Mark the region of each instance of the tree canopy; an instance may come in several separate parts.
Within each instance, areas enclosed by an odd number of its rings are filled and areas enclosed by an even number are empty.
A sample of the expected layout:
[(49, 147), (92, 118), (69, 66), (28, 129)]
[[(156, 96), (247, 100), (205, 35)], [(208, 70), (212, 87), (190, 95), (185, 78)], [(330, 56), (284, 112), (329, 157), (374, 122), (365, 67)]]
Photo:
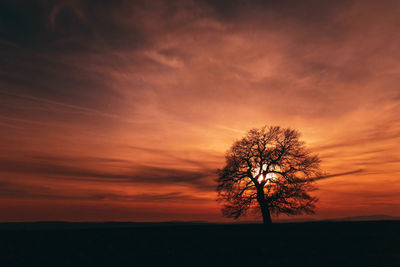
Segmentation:
[(257, 129), (251, 129), (246, 136), (235, 142), (226, 154), (226, 163), (224, 167), (218, 170), (217, 186), (218, 200), (223, 203), (222, 214), (227, 217), (238, 218), (246, 214), (251, 209), (255, 208), (261, 211), (265, 225), (271, 223), (271, 213), (276, 214), (284, 213), (290, 215), (296, 215), (306, 213), (313, 213), (317, 199), (307, 193), (314, 188), (312, 184), (313, 180), (320, 176), (320, 161), (317, 155), (313, 155), (305, 146), (304, 142), (299, 140), (300, 135), (298, 131), (289, 128), (285, 129), (278, 126), (264, 127)]

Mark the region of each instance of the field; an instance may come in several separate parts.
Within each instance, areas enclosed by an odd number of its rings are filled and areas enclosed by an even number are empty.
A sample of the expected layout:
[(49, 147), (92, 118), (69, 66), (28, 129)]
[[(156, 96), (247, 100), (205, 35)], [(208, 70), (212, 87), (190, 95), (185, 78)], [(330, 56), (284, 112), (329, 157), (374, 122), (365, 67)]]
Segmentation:
[(11, 266), (400, 266), (400, 221), (378, 221), (376, 222), (324, 222), (275, 224), (272, 229), (266, 230), (260, 224), (217, 224), (195, 223), (157, 223), (151, 224), (139, 223), (0, 223), (0, 267)]

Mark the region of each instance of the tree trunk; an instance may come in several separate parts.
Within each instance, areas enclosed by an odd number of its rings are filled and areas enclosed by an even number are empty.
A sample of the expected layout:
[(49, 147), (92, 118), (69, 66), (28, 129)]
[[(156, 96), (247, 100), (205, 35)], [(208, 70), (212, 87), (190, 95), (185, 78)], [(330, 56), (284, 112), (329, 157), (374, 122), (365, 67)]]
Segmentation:
[(266, 226), (268, 226), (272, 224), (271, 216), (270, 213), (269, 208), (263, 203), (262, 205), (260, 202), (260, 207), (262, 214), (263, 220), (263, 224)]
[(257, 194), (257, 199), (260, 206), (261, 211), (263, 219), (263, 224), (266, 226), (270, 226), (272, 223), (270, 212), (265, 200), (265, 197), (263, 188), (259, 188)]

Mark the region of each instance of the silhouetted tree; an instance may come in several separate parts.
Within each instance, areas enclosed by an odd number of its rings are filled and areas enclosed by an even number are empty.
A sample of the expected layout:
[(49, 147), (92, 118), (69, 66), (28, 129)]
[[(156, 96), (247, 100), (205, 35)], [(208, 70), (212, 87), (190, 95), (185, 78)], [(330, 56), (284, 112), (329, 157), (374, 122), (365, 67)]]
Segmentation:
[(254, 208), (261, 210), (263, 221), (266, 225), (271, 224), (271, 213), (276, 214), (282, 213), (292, 215), (307, 213), (313, 213), (317, 199), (306, 192), (313, 189), (312, 182), (320, 175), (319, 160), (318, 155), (312, 155), (305, 147), (305, 143), (299, 140), (300, 133), (295, 130), (282, 128), (277, 126), (273, 127), (265, 127), (250, 130), (247, 135), (233, 144), (226, 154), (226, 164), (224, 168), (218, 170), (217, 189), (219, 201), (224, 203), (222, 210), (224, 216), (236, 219), (246, 214), (249, 209)]

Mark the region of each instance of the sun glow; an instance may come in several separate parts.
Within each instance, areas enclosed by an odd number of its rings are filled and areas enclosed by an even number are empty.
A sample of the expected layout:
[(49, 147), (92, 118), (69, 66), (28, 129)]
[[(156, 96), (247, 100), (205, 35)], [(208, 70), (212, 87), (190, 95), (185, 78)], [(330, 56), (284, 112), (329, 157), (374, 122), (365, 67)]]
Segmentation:
[(260, 167), (255, 168), (252, 173), (254, 178), (255, 177), (259, 176), (258, 177), (257, 179), (259, 183), (266, 181), (266, 183), (270, 183), (275, 177), (276, 179), (276, 174), (268, 172), (277, 168), (273, 167), (271, 168), (269, 169), (271, 170), (267, 171), (267, 166), (265, 163), (262, 167), (262, 169), (260, 172)]
[(258, 182), (261, 183), (264, 179), (264, 175), (262, 174), (261, 174), (258, 179)]

